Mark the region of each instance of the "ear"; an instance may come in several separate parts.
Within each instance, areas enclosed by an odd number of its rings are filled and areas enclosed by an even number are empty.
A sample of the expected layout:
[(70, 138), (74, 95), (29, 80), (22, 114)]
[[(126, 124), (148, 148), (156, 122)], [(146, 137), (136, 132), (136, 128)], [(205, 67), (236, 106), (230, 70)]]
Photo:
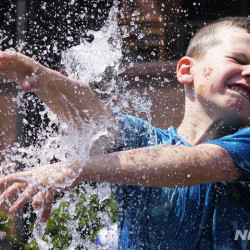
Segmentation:
[(185, 56), (186, 57), (181, 58), (178, 63), (177, 68), (177, 78), (180, 83), (185, 84), (192, 84), (193, 82), (193, 76), (192, 72), (191, 67), (193, 64), (193, 59), (189, 57)]

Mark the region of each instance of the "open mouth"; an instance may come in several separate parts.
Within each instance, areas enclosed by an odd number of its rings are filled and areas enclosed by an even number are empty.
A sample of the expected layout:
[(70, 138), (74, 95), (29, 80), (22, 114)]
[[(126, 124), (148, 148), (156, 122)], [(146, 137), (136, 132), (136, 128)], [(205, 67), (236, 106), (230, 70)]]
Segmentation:
[(229, 86), (229, 90), (230, 89), (239, 93), (243, 96), (249, 101), (250, 101), (250, 87), (244, 85), (237, 84)]

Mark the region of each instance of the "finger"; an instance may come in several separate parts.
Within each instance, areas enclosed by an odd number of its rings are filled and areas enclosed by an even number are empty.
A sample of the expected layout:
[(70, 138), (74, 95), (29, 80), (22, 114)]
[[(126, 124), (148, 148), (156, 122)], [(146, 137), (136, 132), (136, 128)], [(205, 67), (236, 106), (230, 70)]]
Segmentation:
[(21, 53), (14, 51), (10, 50), (0, 51), (0, 61), (2, 65), (7, 65), (9, 64), (15, 67), (17, 67), (21, 66), (22, 71), (27, 71), (33, 70), (35, 65), (38, 64), (40, 64), (31, 58)]
[(51, 213), (53, 203), (54, 199), (54, 194), (51, 190), (47, 190), (45, 194), (44, 205), (41, 218), (41, 222), (47, 222)]
[(19, 74), (21, 73), (20, 70), (22, 67), (18, 67), (17, 58), (17, 53), (14, 51), (2, 51), (4, 52), (0, 52), (0, 70), (3, 74), (4, 72), (4, 77), (7, 81), (8, 79), (12, 80), (17, 81), (21, 79), (20, 76), (22, 76), (25, 74)]
[(1, 194), (0, 199), (4, 199), (3, 200), (7, 199), (11, 199), (21, 190), (25, 189), (27, 186), (27, 184), (25, 183), (15, 183), (11, 186)]
[(24, 171), (22, 172), (18, 172), (7, 175), (4, 177), (0, 178), (0, 188), (3, 187), (11, 185), (17, 182), (18, 183), (28, 183), (30, 181), (30, 177), (32, 177), (32, 172), (30, 171)]
[(43, 206), (44, 202), (44, 195), (41, 191), (39, 192), (35, 195), (33, 199), (32, 206), (34, 210), (38, 210)]
[(21, 209), (38, 191), (38, 188), (34, 186), (30, 187), (28, 186), (22, 193), (13, 205), (10, 207), (9, 212), (11, 213), (15, 213)]
[(3, 51), (5, 52), (0, 52), (0, 71), (4, 73), (11, 79), (20, 83), (24, 80), (26, 76), (30, 76), (33, 74), (38, 73), (42, 73), (39, 71), (43, 71), (43, 66), (31, 58), (24, 55), (18, 52), (12, 51)]

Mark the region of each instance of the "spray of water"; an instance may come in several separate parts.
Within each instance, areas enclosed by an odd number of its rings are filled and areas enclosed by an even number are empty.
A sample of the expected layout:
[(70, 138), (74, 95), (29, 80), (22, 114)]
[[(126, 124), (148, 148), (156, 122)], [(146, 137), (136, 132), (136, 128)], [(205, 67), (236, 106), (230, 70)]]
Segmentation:
[[(151, 102), (141, 99), (137, 94), (129, 92), (124, 95), (116, 91), (121, 80), (118, 75), (121, 71), (120, 64), (122, 57), (121, 46), (122, 48), (122, 40), (119, 30), (117, 16), (118, 12), (117, 1), (112, 8), (105, 24), (99, 31), (89, 31), (88, 34), (93, 36), (94, 40), (90, 43), (83, 39), (80, 45), (71, 48), (62, 54), (62, 64), (70, 77), (76, 78), (88, 85), (92, 86), (100, 97), (110, 96), (106, 104), (115, 109), (115, 111), (120, 111), (122, 106), (126, 108), (127, 102), (132, 102), (140, 112), (150, 113)], [(65, 193), (63, 197), (58, 198), (53, 207), (54, 212), (51, 219), (59, 218), (62, 238), (58, 238), (59, 244), (48, 231), (48, 227), (52, 227), (50, 220), (47, 224), (40, 223), (41, 211), (36, 211), (36, 220), (34, 224), (33, 234), (29, 241), (30, 246), (35, 242), (39, 249), (48, 249), (55, 248), (55, 246), (70, 249), (76, 249), (77, 247), (89, 249), (97, 249), (90, 237), (84, 237), (83, 234), (93, 235), (94, 231), (101, 225), (109, 226), (114, 221), (115, 207), (112, 202), (111, 191), (109, 185), (103, 184), (84, 184), (75, 190)], [(91, 121), (87, 123), (81, 120), (82, 129), (76, 128), (73, 121), (64, 122), (60, 121), (56, 115), (46, 107), (43, 111), (40, 111), (41, 120), (49, 120), (49, 124), (45, 129), (41, 128), (38, 134), (38, 144), (26, 147), (22, 147), (17, 143), (13, 146), (8, 148), (3, 152), (5, 160), (0, 167), (5, 174), (14, 171), (16, 162), (28, 169), (37, 165), (45, 165), (50, 163), (52, 158), (59, 161), (70, 160), (79, 160), (84, 167), (84, 162), (88, 159), (91, 148), (94, 142), (104, 135), (109, 136), (108, 130), (109, 124), (105, 117), (101, 117), (96, 121)], [(114, 106), (111, 98), (120, 95), (120, 103), (119, 108)], [(22, 100), (22, 93), (20, 92), (15, 101), (19, 107), (23, 105)], [(28, 136), (32, 137), (32, 131), (28, 131)], [(29, 122), (23, 119), (23, 125)], [(92, 213), (93, 207), (96, 209), (95, 214)], [(70, 107), (70, 100), (65, 100)], [(55, 124), (58, 128), (56, 132), (54, 130)], [(24, 117), (26, 111), (22, 110)], [(62, 239), (67, 239), (65, 244)], [(64, 183), (64, 185), (70, 185), (70, 183)], [(26, 215), (30, 216), (29, 210)], [(111, 93), (115, 94), (110, 97)]]

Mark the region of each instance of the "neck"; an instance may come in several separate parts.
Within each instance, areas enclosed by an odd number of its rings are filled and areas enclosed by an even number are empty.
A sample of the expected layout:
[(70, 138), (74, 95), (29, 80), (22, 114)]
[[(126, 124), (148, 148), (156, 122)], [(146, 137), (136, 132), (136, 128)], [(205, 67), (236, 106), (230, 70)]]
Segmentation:
[(205, 118), (200, 116), (202, 115), (196, 115), (196, 117), (185, 114), (184, 118), (181, 123), (178, 129), (178, 135), (187, 142), (191, 144), (191, 145), (195, 145), (215, 138), (215, 131), (211, 130), (213, 126), (213, 122), (209, 119), (203, 119)]
[(244, 126), (242, 122), (234, 116), (229, 116), (221, 118), (211, 117), (205, 112), (205, 110), (199, 107), (193, 107), (191, 108), (186, 108), (184, 118), (181, 123), (178, 129), (178, 135), (186, 141), (192, 145), (196, 145), (206, 141), (215, 139), (234, 133)]

